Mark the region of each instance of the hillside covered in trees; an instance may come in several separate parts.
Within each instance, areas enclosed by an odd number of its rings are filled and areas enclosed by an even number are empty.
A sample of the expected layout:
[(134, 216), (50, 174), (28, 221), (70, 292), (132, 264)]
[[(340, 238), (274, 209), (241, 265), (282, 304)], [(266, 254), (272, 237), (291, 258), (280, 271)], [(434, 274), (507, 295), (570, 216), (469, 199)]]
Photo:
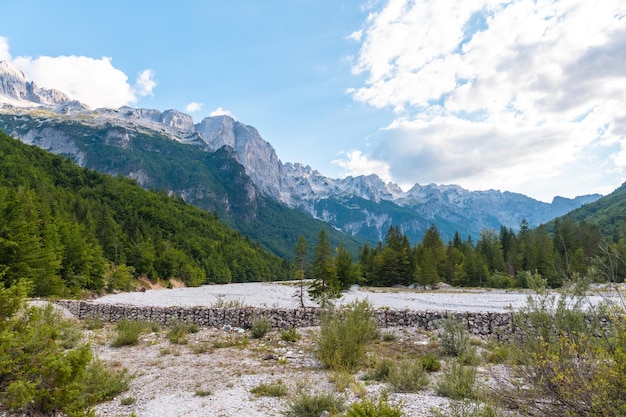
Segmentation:
[(83, 290), (96, 291), (128, 290), (134, 287), (138, 276), (146, 276), (152, 280), (178, 278), (191, 287), (203, 284), (286, 279), (289, 275), (289, 264), (222, 223), (215, 215), (187, 204), (182, 199), (169, 196), (164, 192), (150, 192), (139, 187), (134, 180), (112, 177), (79, 167), (70, 161), (32, 146), (25, 145), (0, 132), (0, 282), (7, 287), (22, 279), (31, 283), (31, 295), (44, 296), (78, 294)]

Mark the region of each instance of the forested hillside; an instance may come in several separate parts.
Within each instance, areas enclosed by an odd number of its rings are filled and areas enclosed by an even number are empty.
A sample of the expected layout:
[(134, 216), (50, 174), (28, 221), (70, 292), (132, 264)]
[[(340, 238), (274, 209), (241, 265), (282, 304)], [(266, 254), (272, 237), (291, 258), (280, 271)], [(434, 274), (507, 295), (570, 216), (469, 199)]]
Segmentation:
[(32, 146), (25, 145), (0, 132), (0, 282), (7, 286), (25, 278), (32, 284), (31, 295), (41, 296), (77, 294), (84, 290), (97, 291), (126, 290), (134, 287), (136, 276), (146, 276), (152, 280), (177, 278), (192, 286), (208, 283), (218, 283), (284, 279), (288, 277), (289, 264), (220, 222), (216, 216), (185, 203), (182, 199), (169, 196), (164, 192), (151, 192), (143, 189), (130, 179), (112, 177), (78, 167), (70, 161)]

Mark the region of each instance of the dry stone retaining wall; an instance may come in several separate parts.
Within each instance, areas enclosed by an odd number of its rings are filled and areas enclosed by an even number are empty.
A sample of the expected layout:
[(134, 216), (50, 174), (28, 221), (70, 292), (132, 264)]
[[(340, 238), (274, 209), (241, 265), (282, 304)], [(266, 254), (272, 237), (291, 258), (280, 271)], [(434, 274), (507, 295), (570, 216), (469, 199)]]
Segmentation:
[[(259, 308), (251, 307), (229, 308), (193, 307), (158, 307), (104, 304), (100, 304), (87, 301), (59, 300), (57, 304), (67, 309), (79, 319), (98, 318), (107, 322), (115, 322), (124, 319), (154, 322), (165, 327), (174, 321), (194, 323), (201, 326), (221, 327), (227, 325), (235, 327), (249, 328), (255, 319), (268, 318), (274, 328), (308, 327), (318, 325), (321, 309), (316, 307), (300, 308)], [(513, 312), (471, 312), (425, 311), (378, 309), (373, 312), (380, 327), (414, 327), (426, 330), (434, 330), (438, 328), (442, 319), (453, 317), (466, 323), (467, 329), (472, 334), (484, 336), (495, 336), (499, 338), (506, 338), (513, 333)]]

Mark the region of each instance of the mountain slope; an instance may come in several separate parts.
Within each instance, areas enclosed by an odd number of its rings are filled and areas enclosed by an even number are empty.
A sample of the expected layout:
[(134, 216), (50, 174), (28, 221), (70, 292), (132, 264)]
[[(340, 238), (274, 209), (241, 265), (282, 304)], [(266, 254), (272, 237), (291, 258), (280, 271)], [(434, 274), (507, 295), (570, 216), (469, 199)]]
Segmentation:
[(291, 209), (261, 192), (249, 178), (244, 168), (236, 159), (236, 150), (226, 145), (211, 152), (198, 145), (198, 137), (191, 135), (172, 140), (173, 128), (157, 131), (143, 120), (124, 119), (119, 113), (129, 112), (122, 108), (120, 112), (104, 111), (82, 113), (77, 117), (45, 110), (13, 109), (8, 113), (0, 110), (0, 129), (28, 143), (71, 158), (78, 164), (107, 174), (126, 176), (134, 179), (144, 188), (167, 191), (196, 206), (216, 214), (224, 221), (247, 236), (256, 240), (275, 253), (286, 259), (291, 259), (297, 238), (302, 234), (312, 246), (321, 227), (327, 230), (331, 243), (336, 247), (340, 242), (355, 254), (362, 242), (337, 231), (300, 211)]
[(215, 216), (165, 193), (145, 191), (131, 179), (115, 178), (76, 166), (71, 161), (17, 141), (0, 132), (0, 272), (0, 282), (8, 285), (21, 279), (29, 279), (33, 284), (33, 295), (60, 295), (83, 290), (128, 289), (131, 272), (155, 279), (177, 278), (189, 285), (199, 285), (210, 282), (238, 282), (281, 279), (289, 278), (289, 265), (218, 220)]

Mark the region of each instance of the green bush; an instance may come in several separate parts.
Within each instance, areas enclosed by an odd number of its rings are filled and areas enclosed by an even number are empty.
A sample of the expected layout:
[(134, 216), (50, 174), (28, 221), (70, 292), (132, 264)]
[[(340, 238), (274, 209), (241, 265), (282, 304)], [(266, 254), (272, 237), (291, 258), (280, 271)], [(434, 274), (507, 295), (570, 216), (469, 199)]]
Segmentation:
[(0, 284), (0, 393), (0, 409), (7, 409), (29, 415), (62, 413), (70, 417), (90, 415), (90, 407), (99, 402), (112, 397), (127, 389), (128, 377), (125, 371), (114, 371), (109, 369), (101, 362), (94, 360), (92, 352), (88, 344), (75, 336), (79, 333), (77, 324), (65, 319), (50, 306), (43, 308), (24, 306), (23, 301), (27, 286), (23, 283), (8, 289), (3, 288)]
[(453, 362), (451, 367), (438, 382), (436, 390), (437, 394), (446, 397), (453, 399), (475, 398), (475, 382), (476, 372), (473, 367), (464, 366), (456, 362)]
[(439, 339), (442, 350), (445, 355), (454, 356), (458, 356), (467, 349), (468, 345), (469, 337), (464, 325), (453, 317), (449, 317), (441, 321), (441, 328), (439, 332)]
[(410, 392), (416, 392), (427, 386), (429, 382), (429, 377), (419, 360), (405, 360), (396, 363), (390, 370), (386, 380), (392, 387), (394, 391), (407, 393)]
[(332, 394), (326, 393), (313, 394), (302, 391), (299, 391), (297, 395), (289, 402), (287, 411), (285, 414), (286, 417), (319, 417), (325, 411), (329, 412), (331, 415), (335, 415), (344, 409), (344, 401), (342, 398)]
[(181, 344), (186, 344), (187, 340), (186, 336), (191, 333), (196, 333), (200, 330), (197, 325), (193, 323), (185, 323), (177, 320), (173, 320), (170, 324), (168, 328), (167, 335), (168, 340), (172, 343)]
[(377, 402), (371, 401), (373, 400), (364, 399), (359, 402), (353, 403), (344, 414), (344, 417), (402, 417), (405, 415), (399, 407), (390, 405), (385, 397), (383, 395)]
[(420, 357), (419, 362), (426, 372), (438, 372), (441, 368), (441, 361), (437, 357), (432, 354), (427, 354), (424, 356)]
[(119, 347), (133, 345), (137, 343), (139, 337), (146, 329), (146, 324), (142, 322), (123, 319), (117, 323), (115, 327), (116, 331), (116, 336), (111, 345), (114, 347)]
[(282, 331), (281, 334), (281, 340), (288, 342), (293, 342), (291, 343), (298, 341), (301, 337), (296, 328), (291, 328), (288, 330)]
[(529, 297), (527, 307), (519, 316), (523, 318), (516, 323), (521, 331), (517, 348), (519, 365), (513, 368), (513, 378), (499, 391), (499, 399), (529, 415), (562, 416), (626, 416), (626, 325), (624, 321), (626, 305), (622, 298), (616, 297), (621, 303), (611, 307), (605, 306), (590, 310), (582, 308), (585, 297), (582, 291), (563, 290), (558, 296), (547, 290), (547, 281), (537, 274), (527, 276), (529, 286), (536, 292)]
[(250, 392), (258, 396), (277, 397), (281, 397), (286, 396), (288, 392), (288, 388), (282, 380), (278, 380), (270, 383), (262, 383), (252, 388)]
[(251, 334), (252, 338), (258, 339), (264, 337), (267, 333), (271, 331), (271, 323), (269, 319), (264, 317), (262, 317), (254, 320), (251, 327)]
[(365, 348), (367, 343), (378, 337), (377, 323), (373, 316), (370, 304), (366, 301), (356, 301), (337, 310), (329, 310), (322, 315), (319, 335), (316, 345), (318, 358), (323, 365), (334, 370), (351, 370), (361, 364), (365, 355)]

